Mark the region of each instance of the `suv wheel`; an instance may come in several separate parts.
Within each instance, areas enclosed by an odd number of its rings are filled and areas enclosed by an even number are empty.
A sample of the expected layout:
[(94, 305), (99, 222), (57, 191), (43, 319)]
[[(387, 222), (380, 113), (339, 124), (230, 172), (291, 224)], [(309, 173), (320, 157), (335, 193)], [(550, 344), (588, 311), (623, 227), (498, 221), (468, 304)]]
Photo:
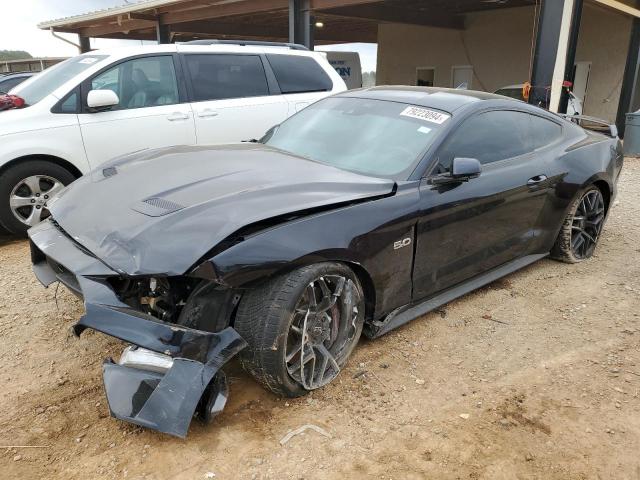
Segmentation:
[(29, 228), (37, 224), (48, 217), (47, 201), (64, 187), (75, 180), (75, 176), (63, 167), (49, 162), (36, 160), (20, 163), (7, 169), (2, 175), (2, 180), (0, 184), (0, 224), (12, 233), (24, 236)]

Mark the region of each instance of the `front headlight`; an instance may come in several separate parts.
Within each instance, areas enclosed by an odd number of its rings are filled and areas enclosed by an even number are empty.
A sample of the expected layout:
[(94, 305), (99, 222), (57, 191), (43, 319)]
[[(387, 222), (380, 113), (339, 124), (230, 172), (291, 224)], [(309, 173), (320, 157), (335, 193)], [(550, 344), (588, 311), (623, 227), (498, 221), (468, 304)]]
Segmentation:
[(120, 365), (160, 373), (165, 373), (173, 366), (173, 360), (170, 356), (159, 353), (136, 346), (127, 346), (122, 353), (119, 362)]

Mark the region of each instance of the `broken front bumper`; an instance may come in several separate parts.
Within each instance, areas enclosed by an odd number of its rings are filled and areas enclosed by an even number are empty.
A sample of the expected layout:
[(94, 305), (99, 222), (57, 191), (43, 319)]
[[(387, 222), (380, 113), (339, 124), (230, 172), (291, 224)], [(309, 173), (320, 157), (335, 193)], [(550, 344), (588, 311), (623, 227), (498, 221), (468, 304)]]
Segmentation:
[(202, 331), (163, 322), (120, 301), (105, 278), (120, 275), (77, 244), (51, 221), (46, 221), (29, 230), (33, 271), (45, 288), (58, 280), (85, 301), (85, 313), (74, 327), (74, 333), (79, 336), (85, 329), (90, 328), (168, 357), (168, 368), (160, 371), (121, 365), (108, 358), (103, 365), (103, 379), (109, 406), (112, 416), (139, 425), (184, 438), (198, 405), (207, 419), (222, 407), (226, 398), (226, 383), (220, 368), (247, 344), (232, 327), (215, 333)]

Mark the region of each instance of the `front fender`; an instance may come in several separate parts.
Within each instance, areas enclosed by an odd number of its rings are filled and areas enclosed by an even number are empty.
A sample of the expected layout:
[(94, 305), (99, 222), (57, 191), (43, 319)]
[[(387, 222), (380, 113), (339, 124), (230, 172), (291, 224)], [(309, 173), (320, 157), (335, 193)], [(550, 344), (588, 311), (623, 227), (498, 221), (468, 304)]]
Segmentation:
[(409, 244), (413, 243), (418, 212), (417, 188), (407, 188), (400, 190), (393, 196), (303, 218), (262, 231), (246, 238), (202, 263), (193, 271), (192, 275), (211, 279), (233, 288), (250, 288), (257, 282), (306, 265), (327, 261), (340, 261), (361, 266), (367, 273), (375, 290), (376, 316), (411, 301), (411, 274), (413, 262), (413, 248), (394, 248), (394, 244), (410, 238)]
[(209, 261), (222, 283), (234, 288), (249, 288), (254, 284), (266, 278), (279, 275), (307, 265), (328, 261), (339, 261), (361, 265), (366, 263), (362, 255), (343, 246), (323, 249), (308, 245), (309, 249), (304, 249), (301, 245), (287, 244), (285, 238), (283, 243), (279, 243), (277, 238), (263, 238), (258, 242), (248, 242), (243, 244), (243, 248), (238, 248), (234, 251), (219, 255)]
[(28, 131), (1, 136), (0, 141), (2, 145), (0, 152), (0, 168), (20, 158), (36, 156), (48, 156), (62, 159), (70, 163), (83, 174), (89, 171), (89, 167), (79, 126), (72, 124), (57, 126), (44, 130)]

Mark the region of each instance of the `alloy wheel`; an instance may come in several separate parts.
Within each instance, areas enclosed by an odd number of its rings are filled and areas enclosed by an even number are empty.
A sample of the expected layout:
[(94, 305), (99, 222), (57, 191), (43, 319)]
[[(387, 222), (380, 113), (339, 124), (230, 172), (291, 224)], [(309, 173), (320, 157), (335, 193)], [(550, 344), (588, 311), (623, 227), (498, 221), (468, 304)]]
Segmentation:
[(52, 177), (44, 175), (34, 175), (23, 179), (14, 187), (9, 196), (9, 202), (10, 208), (14, 216), (21, 222), (29, 226), (34, 226), (49, 216), (49, 212), (47, 208), (47, 203), (51, 197), (60, 191), (65, 186), (62, 182)]
[(286, 367), (290, 376), (304, 388), (308, 390), (317, 389), (331, 382), (338, 374), (340, 370), (339, 364), (349, 352), (357, 333), (357, 323), (360, 300), (358, 289), (351, 280), (339, 275), (326, 275), (313, 281), (306, 287), (295, 308), (288, 333), (285, 355)]
[(571, 247), (574, 256), (579, 259), (583, 259), (589, 257), (593, 252), (597, 243), (602, 227), (605, 215), (605, 208), (603, 196), (600, 190), (595, 189), (587, 192), (580, 201), (572, 220)]

